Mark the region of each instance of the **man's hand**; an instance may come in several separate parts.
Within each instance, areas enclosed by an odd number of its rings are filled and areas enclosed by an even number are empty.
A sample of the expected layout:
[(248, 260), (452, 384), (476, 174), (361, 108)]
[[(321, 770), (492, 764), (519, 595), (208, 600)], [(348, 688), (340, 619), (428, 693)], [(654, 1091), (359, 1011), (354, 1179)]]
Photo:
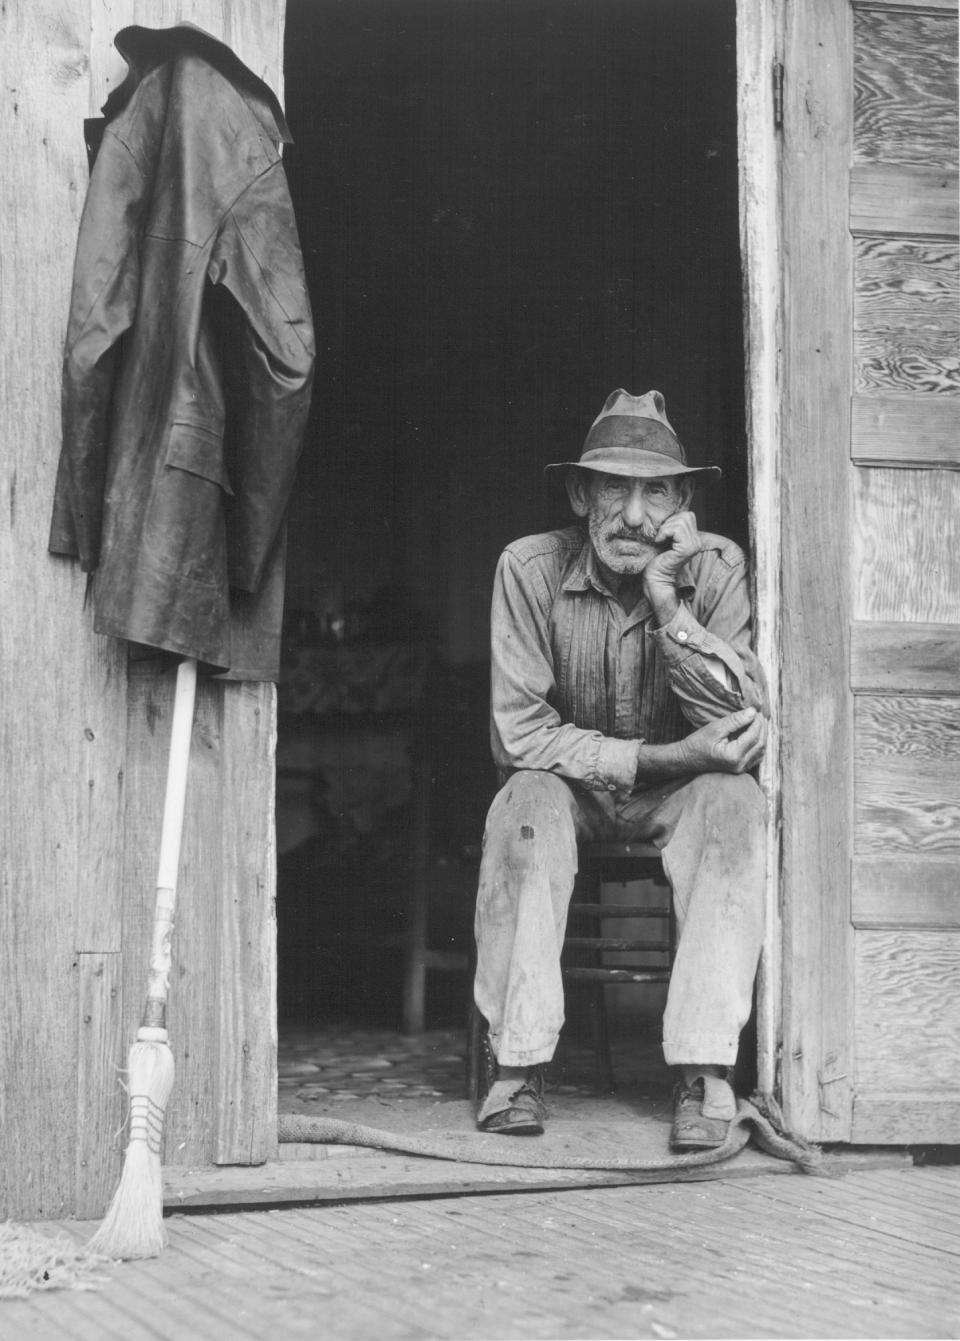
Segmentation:
[(663, 550), (644, 568), (644, 583), (649, 596), (651, 588), (675, 587), (678, 574), (688, 559), (700, 551), (702, 542), (694, 513), (686, 510), (673, 513), (661, 524), (654, 541)]
[(766, 742), (767, 724), (765, 719), (755, 708), (747, 708), (715, 720), (700, 728), (678, 743), (682, 771), (697, 774), (716, 772), (739, 774), (746, 772), (758, 764), (764, 752)]

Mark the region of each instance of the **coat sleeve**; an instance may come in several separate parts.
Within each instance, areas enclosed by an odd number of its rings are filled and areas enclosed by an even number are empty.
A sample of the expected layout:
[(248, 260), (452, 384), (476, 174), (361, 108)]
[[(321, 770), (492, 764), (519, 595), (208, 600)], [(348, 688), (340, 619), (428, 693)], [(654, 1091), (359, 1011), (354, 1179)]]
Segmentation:
[(94, 166), (80, 224), (64, 356), (62, 384), (62, 443), (49, 544), (50, 552), (78, 556), (85, 572), (98, 567), (111, 396), (120, 338), (134, 321), (140, 284), (138, 238), (146, 186), (140, 168), (123, 142), (107, 131)]
[(207, 278), (228, 291), (242, 315), (232, 335), (228, 414), (230, 465), (235, 498), (230, 520), (229, 559), (231, 585), (244, 591), (257, 591), (285, 512), (301, 447), (310, 401), (315, 353), (312, 319), (293, 207), (280, 162), (260, 176), (228, 213), (211, 256)]

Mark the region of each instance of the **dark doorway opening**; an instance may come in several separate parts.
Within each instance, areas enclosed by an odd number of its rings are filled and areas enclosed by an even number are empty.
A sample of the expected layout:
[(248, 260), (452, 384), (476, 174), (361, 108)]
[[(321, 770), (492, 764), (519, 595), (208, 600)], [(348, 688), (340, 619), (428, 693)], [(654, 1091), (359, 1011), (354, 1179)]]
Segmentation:
[[(691, 458), (723, 466), (724, 485), (696, 501), (701, 526), (747, 542), (744, 374), (737, 194), (735, 4), (730, 0), (288, 0), (285, 102), (295, 141), (286, 154), (319, 334), (316, 392), (291, 518), (278, 769), (280, 1030), (344, 1020), (394, 1031), (401, 1025), (404, 938), (411, 878), (428, 882), (430, 943), (458, 959), (469, 950), (479, 841), (495, 783), (487, 752), (487, 627), (490, 584), (498, 553), (510, 539), (567, 522), (566, 506), (543, 485), (542, 465), (575, 454), (609, 391), (659, 389)], [(464, 970), (428, 973), (426, 1018), (430, 1028), (462, 1028), (468, 987)]]

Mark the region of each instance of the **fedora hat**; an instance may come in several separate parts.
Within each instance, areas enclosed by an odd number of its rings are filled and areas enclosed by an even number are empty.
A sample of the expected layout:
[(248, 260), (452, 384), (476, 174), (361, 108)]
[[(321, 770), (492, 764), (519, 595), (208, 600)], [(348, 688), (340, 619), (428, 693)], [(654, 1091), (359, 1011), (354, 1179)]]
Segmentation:
[(573, 466), (616, 475), (652, 478), (683, 475), (719, 476), (721, 472), (717, 466), (692, 467), (687, 464), (685, 452), (666, 416), (664, 396), (657, 390), (635, 397), (621, 388), (610, 394), (587, 434), (579, 460), (551, 463), (544, 468), (548, 478)]

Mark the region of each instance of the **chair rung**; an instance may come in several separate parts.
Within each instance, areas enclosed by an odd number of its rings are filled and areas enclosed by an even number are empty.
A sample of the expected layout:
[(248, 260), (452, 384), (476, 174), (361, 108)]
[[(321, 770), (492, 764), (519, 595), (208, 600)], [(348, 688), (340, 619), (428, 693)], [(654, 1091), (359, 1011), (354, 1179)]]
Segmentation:
[(564, 942), (564, 947), (587, 947), (599, 950), (624, 951), (639, 951), (655, 953), (671, 953), (671, 948), (669, 942), (655, 942), (631, 939), (622, 939), (606, 937), (589, 937), (567, 936)]
[(657, 907), (595, 903), (577, 903), (570, 906), (570, 916), (581, 914), (592, 917), (627, 918), (667, 918), (671, 916), (671, 909), (667, 907)]
[(562, 972), (564, 977), (572, 981), (600, 984), (607, 983), (667, 983), (670, 977), (670, 970), (666, 968), (659, 969), (637, 970), (606, 968), (589, 968), (563, 967)]

